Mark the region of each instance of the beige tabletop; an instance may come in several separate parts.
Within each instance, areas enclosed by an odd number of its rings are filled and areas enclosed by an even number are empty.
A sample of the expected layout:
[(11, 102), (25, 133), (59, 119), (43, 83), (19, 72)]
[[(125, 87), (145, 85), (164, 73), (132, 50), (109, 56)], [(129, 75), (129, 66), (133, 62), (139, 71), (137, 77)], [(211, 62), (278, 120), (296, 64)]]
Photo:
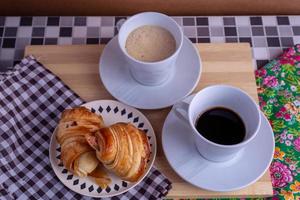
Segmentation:
[[(99, 58), (104, 47), (103, 45), (78, 45), (58, 46), (51, 45), (47, 46), (28, 46), (25, 51), (25, 55), (33, 54), (38, 60), (59, 77), (73, 90), (85, 100), (88, 101), (103, 99), (114, 99), (104, 88), (99, 77)], [(248, 43), (237, 43), (233, 44), (227, 43), (225, 44), (196, 44), (202, 58), (203, 68), (202, 74), (199, 83), (194, 92), (198, 91), (207, 86), (215, 84), (229, 84), (243, 89), (257, 101), (258, 100), (252, 61), (251, 49)], [(157, 136), (158, 150), (155, 166), (171, 180), (172, 184), (172, 188), (167, 197), (170, 198), (194, 198), (239, 197), (261, 197), (272, 196), (273, 192), (269, 172), (268, 172), (255, 183), (241, 190), (230, 192), (213, 192), (200, 189), (186, 182), (177, 175), (167, 162), (162, 150), (161, 141), (161, 132), (164, 121), (170, 109), (170, 108), (155, 110), (141, 110), (151, 122)]]

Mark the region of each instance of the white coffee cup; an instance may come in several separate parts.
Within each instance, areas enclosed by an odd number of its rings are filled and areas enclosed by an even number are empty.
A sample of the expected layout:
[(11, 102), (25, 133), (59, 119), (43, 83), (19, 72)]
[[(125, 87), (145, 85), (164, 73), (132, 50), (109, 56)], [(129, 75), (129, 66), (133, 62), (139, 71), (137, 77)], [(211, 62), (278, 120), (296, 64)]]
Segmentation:
[[(131, 74), (135, 80), (144, 85), (151, 86), (159, 85), (163, 83), (173, 74), (174, 70), (174, 65), (179, 52), (182, 46), (183, 40), (183, 34), (181, 29), (175, 21), (171, 18), (166, 15), (160, 13), (152, 12), (145, 12), (133, 16), (126, 20), (122, 25), (119, 31), (118, 38), (118, 43), (120, 48), (124, 55), (129, 67)], [(126, 41), (129, 34), (135, 29), (139, 27), (145, 25), (152, 25), (159, 26), (168, 30), (173, 36), (176, 42), (176, 50), (172, 55), (165, 59), (160, 61), (154, 62), (146, 62), (140, 61), (134, 58), (128, 54), (125, 48)]]
[[(216, 85), (207, 87), (195, 94), (190, 103), (188, 103), (183, 101), (173, 106), (173, 109), (176, 115), (184, 121), (191, 129), (197, 149), (202, 156), (208, 160), (218, 162), (226, 161), (231, 159), (250, 142), (255, 138), (259, 129), (261, 122), (261, 114), (258, 106), (252, 98), (245, 92), (235, 87), (224, 85)], [(196, 121), (205, 111), (217, 107), (222, 107), (230, 109), (239, 115), (244, 123), (246, 131), (245, 137), (243, 141), (237, 144), (231, 145), (224, 145), (215, 143), (202, 136), (197, 130), (195, 126)]]

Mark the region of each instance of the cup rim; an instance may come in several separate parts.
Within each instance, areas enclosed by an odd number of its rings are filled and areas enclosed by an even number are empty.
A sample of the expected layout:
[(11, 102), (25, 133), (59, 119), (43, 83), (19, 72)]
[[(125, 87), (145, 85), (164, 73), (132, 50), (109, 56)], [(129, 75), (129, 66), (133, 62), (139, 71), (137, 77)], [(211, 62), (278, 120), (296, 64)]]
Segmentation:
[[(143, 13), (139, 13), (132, 16), (124, 22), (119, 31), (118, 36), (118, 43), (121, 50), (127, 57), (136, 62), (140, 64), (147, 65), (160, 64), (166, 61), (166, 60), (173, 59), (178, 53), (181, 49), (183, 44), (183, 32), (180, 27), (174, 19), (162, 13), (156, 12), (141, 12)], [(168, 57), (162, 60), (161, 60), (154, 62), (146, 62), (138, 60), (131, 56), (121, 47), (121, 43), (119, 35), (125, 28), (124, 28), (127, 22), (128, 24), (130, 20), (131, 21), (141, 16), (146, 14), (153, 14), (158, 15), (162, 17), (168, 18), (178, 29), (180, 33), (180, 40), (178, 48)]]
[[(227, 148), (242, 147), (248, 143), (255, 138), (260, 128), (261, 124), (261, 112), (257, 104), (249, 94), (239, 88), (233, 86), (222, 84), (217, 84), (219, 85), (214, 85), (206, 87), (198, 92), (193, 98), (189, 105), (188, 110), (188, 120), (192, 128), (194, 133), (192, 134), (196, 134), (197, 132), (197, 136), (204, 140), (206, 142), (210, 144), (218, 147)], [(258, 123), (256, 126), (254, 134), (251, 135), (247, 140), (243, 140), (243, 141), (237, 144), (229, 145), (225, 145), (216, 143), (211, 141), (207, 139), (203, 136), (196, 130), (195, 126), (192, 121), (190, 113), (191, 111), (191, 105), (197, 95), (206, 90), (209, 90), (218, 87), (225, 88), (234, 90), (240, 92), (249, 98), (251, 102), (255, 105), (258, 115)]]

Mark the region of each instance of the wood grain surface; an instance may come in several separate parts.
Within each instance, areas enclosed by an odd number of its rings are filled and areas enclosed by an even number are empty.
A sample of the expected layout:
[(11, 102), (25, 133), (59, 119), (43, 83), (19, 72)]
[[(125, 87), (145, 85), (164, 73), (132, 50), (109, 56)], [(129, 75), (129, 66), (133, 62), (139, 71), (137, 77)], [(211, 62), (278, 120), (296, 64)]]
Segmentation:
[[(106, 90), (102, 84), (99, 75), (99, 59), (104, 46), (102, 45), (78, 45), (56, 46), (48, 45), (50, 46), (28, 46), (25, 51), (25, 55), (33, 55), (50, 70), (59, 77), (73, 90), (85, 100), (88, 101), (103, 99), (114, 99)], [(225, 44), (196, 44), (199, 50), (203, 65), (203, 71), (199, 83), (194, 92), (198, 91), (207, 86), (215, 84), (227, 84), (241, 88), (253, 97), (257, 102), (258, 100), (253, 67), (251, 49), (248, 43), (233, 44), (227, 43)], [(158, 152), (155, 166), (169, 178), (172, 182), (172, 188), (167, 197), (170, 198), (194, 198), (199, 197), (204, 198), (227, 197), (260, 197), (273, 196), (272, 187), (268, 171), (260, 180), (248, 187), (241, 190), (230, 192), (213, 192), (200, 189), (191, 185), (183, 180), (172, 170), (163, 153), (161, 143), (161, 132), (164, 121), (170, 109), (170, 108), (155, 110), (141, 110), (150, 121), (156, 133), (158, 142)]]

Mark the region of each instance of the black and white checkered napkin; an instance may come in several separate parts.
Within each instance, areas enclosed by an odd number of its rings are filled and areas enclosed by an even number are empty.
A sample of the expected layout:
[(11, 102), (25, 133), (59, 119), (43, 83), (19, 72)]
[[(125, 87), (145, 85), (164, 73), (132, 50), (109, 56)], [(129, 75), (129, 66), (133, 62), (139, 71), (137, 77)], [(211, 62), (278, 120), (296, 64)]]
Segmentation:
[[(49, 144), (51, 135), (58, 122), (61, 113), (64, 109), (77, 106), (83, 104), (83, 100), (68, 87), (57, 77), (39, 63), (33, 57), (29, 56), (21, 61), (20, 65), (16, 65), (14, 71), (9, 72), (0, 82), (0, 199), (89, 199), (88, 197), (84, 197), (68, 189), (59, 181), (51, 167), (49, 159)], [(138, 185), (124, 194), (113, 198), (115, 199), (158, 199), (166, 195), (171, 186), (170, 181), (156, 169), (152, 168), (147, 177)]]

